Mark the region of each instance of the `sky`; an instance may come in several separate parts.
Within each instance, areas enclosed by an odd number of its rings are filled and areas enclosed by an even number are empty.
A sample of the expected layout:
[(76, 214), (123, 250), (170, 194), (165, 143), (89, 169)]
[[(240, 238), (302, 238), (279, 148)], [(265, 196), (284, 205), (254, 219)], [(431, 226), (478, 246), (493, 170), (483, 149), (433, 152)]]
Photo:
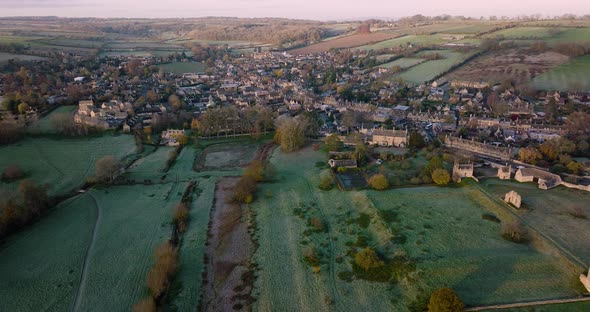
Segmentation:
[(144, 17), (148, 18), (177, 17), (230, 16), (237, 17), (281, 17), (305, 19), (326, 20), (377, 18), (395, 18), (419, 14), (431, 16), (444, 14), (477, 17), (495, 15), (499, 17), (538, 14), (554, 16), (569, 13), (580, 15), (590, 14), (590, 0), (495, 0), (491, 1), (475, 0), (353, 0), (217, 0), (17, 0), (0, 0), (0, 16), (49, 16), (72, 17)]

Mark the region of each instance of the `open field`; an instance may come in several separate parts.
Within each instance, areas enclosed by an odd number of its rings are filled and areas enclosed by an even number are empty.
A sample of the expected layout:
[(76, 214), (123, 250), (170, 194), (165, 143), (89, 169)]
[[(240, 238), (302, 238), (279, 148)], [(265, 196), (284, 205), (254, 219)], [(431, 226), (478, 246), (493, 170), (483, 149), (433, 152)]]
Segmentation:
[(572, 90), (583, 91), (590, 90), (590, 78), (587, 73), (590, 71), (590, 56), (582, 56), (549, 71), (535, 78), (532, 82), (532, 84), (535, 88), (543, 90), (554, 90), (565, 91)]
[(29, 127), (27, 131), (34, 134), (41, 134), (45, 133), (52, 134), (58, 133), (57, 132), (52, 121), (52, 117), (62, 114), (67, 114), (71, 113), (77, 109), (77, 106), (60, 106), (49, 114), (31, 125)]
[(356, 34), (345, 36), (335, 39), (326, 41), (289, 51), (290, 54), (305, 54), (326, 52), (332, 49), (351, 48), (379, 42), (397, 37), (398, 35), (382, 32), (377, 33), (365, 34)]
[(156, 65), (162, 69), (166, 72), (177, 74), (189, 73), (198, 72), (202, 72), (206, 69), (206, 65), (202, 63), (197, 63), (177, 62), (172, 63), (162, 64)]
[[(316, 162), (325, 160), (324, 154), (307, 149), (291, 154), (284, 154), (277, 150), (270, 160), (277, 170), (276, 182), (262, 184), (252, 208), (257, 212), (259, 247), (254, 258), (260, 269), (255, 285), (255, 310), (268, 310), (278, 306), (288, 306), (295, 310), (308, 311), (357, 310), (383, 311), (402, 310), (419, 294), (431, 291), (437, 287), (452, 286), (468, 305), (475, 305), (532, 300), (577, 295), (576, 289), (572, 287), (573, 275), (561, 268), (557, 259), (536, 250), (530, 246), (511, 243), (501, 238), (499, 224), (482, 219), (481, 214), (490, 212), (486, 208), (496, 205), (474, 187), (452, 188), (429, 187), (398, 189), (384, 192), (368, 191), (355, 192), (321, 191), (317, 188), (320, 173), (324, 170), (315, 166)], [(372, 283), (354, 277), (351, 283), (341, 278), (342, 272), (350, 272), (352, 260), (350, 253), (357, 249), (362, 239), (388, 259), (401, 255), (412, 260), (417, 269), (396, 283)], [(320, 273), (314, 273), (304, 260), (304, 253), (313, 247), (319, 256)], [(322, 219), (327, 230), (319, 233), (311, 231), (308, 225), (311, 217)], [(363, 216), (368, 219), (364, 226), (359, 220)]]
[(539, 27), (515, 27), (494, 32), (489, 34), (483, 37), (489, 38), (493, 38), (501, 36), (507, 39), (543, 39), (551, 36), (550, 32), (549, 32), (551, 28)]
[(431, 51), (424, 51), (416, 55), (417, 58), (427, 53), (438, 53), (443, 56), (444, 59), (428, 61), (415, 66), (406, 71), (395, 76), (403, 79), (406, 81), (417, 84), (432, 80), (432, 79), (448, 70), (453, 66), (459, 63), (469, 56), (469, 54), (447, 50), (433, 50)]
[(397, 66), (401, 68), (402, 69), (408, 68), (419, 64), (426, 61), (424, 59), (416, 58), (402, 58), (391, 62), (377, 66), (379, 67), (388, 68), (392, 68)]
[(57, 207), (54, 211), (38, 223), (14, 235), (0, 247), (0, 278), (3, 282), (0, 286), (0, 310), (18, 312), (23, 311), (67, 311), (71, 308), (80, 280), (85, 254), (92, 237), (92, 228), (97, 216), (91, 197), (87, 194), (68, 200)]
[(67, 47), (71, 47), (88, 48), (93, 49), (102, 47), (105, 43), (100, 40), (89, 40), (79, 39), (57, 38), (52, 38), (50, 39), (35, 40), (37, 41), (35, 42), (51, 45)]
[[(85, 178), (95, 175), (95, 161), (104, 156), (111, 155), (120, 158), (133, 154), (135, 150), (134, 136), (126, 135), (113, 136), (107, 135), (101, 137), (86, 139), (69, 139), (55, 140), (42, 138), (32, 139), (26, 139), (17, 143), (0, 147), (0, 169), (13, 164), (18, 164), (25, 172), (27, 178), (31, 178), (40, 183), (49, 184), (49, 193), (54, 195), (68, 192), (84, 183)], [(0, 183), (0, 191), (17, 189), (19, 181), (9, 183)]]
[(365, 51), (374, 50), (379, 50), (387, 48), (397, 47), (401, 46), (406, 47), (411, 44), (415, 46), (416, 45), (430, 46), (431, 45), (438, 45), (450, 41), (443, 39), (444, 35), (440, 35), (410, 35), (383, 41), (377, 43), (365, 45), (353, 48), (353, 50), (361, 50)]
[(235, 169), (247, 164), (252, 160), (257, 150), (261, 145), (257, 143), (253, 143), (249, 144), (221, 144), (208, 146), (200, 153), (195, 165), (198, 172), (199, 171), (212, 171), (220, 169), (222, 170)]
[(483, 186), (493, 194), (500, 197), (511, 190), (516, 190), (522, 197), (524, 204), (531, 209), (522, 214), (523, 219), (537, 229), (548, 235), (559, 244), (581, 259), (586, 265), (590, 265), (590, 250), (588, 246), (590, 235), (585, 229), (590, 228), (590, 219), (575, 218), (571, 214), (575, 207), (579, 207), (590, 217), (590, 196), (588, 192), (561, 187), (545, 191), (538, 189), (536, 184), (530, 183), (504, 182), (493, 179), (487, 179), (482, 182)]
[(0, 52), (0, 64), (5, 63), (12, 59), (15, 59), (23, 61), (38, 61), (43, 60), (46, 58), (35, 56), (30, 55), (14, 54), (10, 53)]
[(518, 84), (528, 83), (531, 79), (553, 68), (565, 63), (570, 59), (566, 56), (555, 52), (546, 52), (538, 54), (531, 54), (526, 51), (518, 49), (505, 50), (507, 51), (491, 52), (478, 57), (445, 76), (450, 80), (455, 80), (478, 81), (482, 80), (494, 82), (501, 82), (508, 79), (515, 81)]

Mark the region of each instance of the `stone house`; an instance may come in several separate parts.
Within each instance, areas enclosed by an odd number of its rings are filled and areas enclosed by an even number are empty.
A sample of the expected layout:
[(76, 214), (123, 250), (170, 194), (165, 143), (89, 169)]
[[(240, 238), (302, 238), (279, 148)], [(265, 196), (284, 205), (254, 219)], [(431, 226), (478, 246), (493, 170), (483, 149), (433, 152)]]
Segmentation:
[(369, 141), (368, 140), (369, 144), (375, 144), (380, 146), (393, 147), (405, 147), (408, 143), (409, 135), (407, 130), (397, 130), (375, 129)]
[(510, 180), (511, 178), (511, 166), (507, 165), (508, 166), (505, 166), (498, 168), (498, 178), (502, 180)]
[(538, 182), (539, 189), (547, 190), (554, 187), (558, 186), (562, 183), (562, 179), (559, 175), (553, 174), (542, 170), (531, 168), (520, 168), (516, 173), (514, 178), (519, 182)]
[(461, 164), (457, 162), (454, 163), (454, 164), (452, 177), (454, 182), (460, 182), (462, 178), (474, 178), (473, 171), (474, 173), (474, 167), (473, 163), (463, 164)]

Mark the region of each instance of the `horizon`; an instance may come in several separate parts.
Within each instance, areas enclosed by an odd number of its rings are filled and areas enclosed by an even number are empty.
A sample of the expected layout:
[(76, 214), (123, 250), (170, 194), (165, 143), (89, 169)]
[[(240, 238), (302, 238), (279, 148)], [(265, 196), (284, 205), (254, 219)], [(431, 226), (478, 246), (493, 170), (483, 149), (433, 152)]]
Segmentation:
[[(10, 0), (0, 3), (1, 17), (49, 17), (72, 18), (146, 18), (150, 19), (177, 18), (233, 17), (238, 18), (280, 18), (323, 21), (378, 19), (396, 19), (420, 14), (426, 16), (438, 16), (445, 15), (475, 18), (488, 18), (492, 16), (514, 18), (521, 16), (539, 15), (544, 19), (570, 14), (582, 16), (590, 14), (590, 4), (583, 0), (567, 0), (557, 3), (546, 1), (521, 1), (517, 3), (507, 0), (497, 0), (494, 8), (485, 7), (479, 4), (474, 5), (461, 0), (449, 0), (445, 5), (445, 11), (441, 13), (436, 2), (432, 0), (417, 0), (409, 4), (396, 4), (378, 0), (367, 0), (361, 5), (354, 3), (342, 3), (330, 0), (319, 3), (309, 0), (302, 0), (297, 2), (282, 0), (277, 1), (267, 0), (228, 0), (223, 2), (204, 5), (186, 0), (169, 0), (165, 9), (153, 1), (141, 1), (134, 0), (121, 3), (114, 0), (105, 0), (100, 3), (94, 0), (26, 0), (19, 2)], [(535, 5), (536, 11), (531, 11), (531, 5)], [(308, 10), (312, 6), (316, 10)]]

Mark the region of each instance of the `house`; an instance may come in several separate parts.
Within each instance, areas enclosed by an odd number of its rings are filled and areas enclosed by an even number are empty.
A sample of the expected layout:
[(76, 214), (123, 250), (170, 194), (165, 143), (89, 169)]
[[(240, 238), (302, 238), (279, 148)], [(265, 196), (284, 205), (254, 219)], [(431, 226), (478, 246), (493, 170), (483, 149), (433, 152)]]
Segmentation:
[(519, 182), (533, 182), (537, 181), (540, 189), (547, 190), (554, 187), (558, 186), (562, 183), (561, 176), (554, 174), (541, 170), (533, 168), (520, 168), (516, 173), (514, 178)]
[(347, 168), (357, 168), (357, 163), (356, 159), (348, 159), (340, 160), (330, 159), (328, 163), (331, 167), (332, 168), (338, 168), (342, 167)]
[(179, 138), (185, 134), (184, 130), (173, 129), (169, 129), (165, 131), (163, 131), (161, 136), (162, 142), (160, 143), (170, 146), (177, 146), (181, 144), (178, 141)]
[(395, 130), (377, 129), (373, 131), (371, 139), (369, 140), (369, 144), (374, 144), (382, 146), (392, 147), (405, 147), (408, 142), (409, 135), (407, 130)]
[(498, 169), (498, 178), (502, 180), (510, 180), (511, 176), (511, 166), (507, 165), (508, 166), (503, 166), (499, 168)]

